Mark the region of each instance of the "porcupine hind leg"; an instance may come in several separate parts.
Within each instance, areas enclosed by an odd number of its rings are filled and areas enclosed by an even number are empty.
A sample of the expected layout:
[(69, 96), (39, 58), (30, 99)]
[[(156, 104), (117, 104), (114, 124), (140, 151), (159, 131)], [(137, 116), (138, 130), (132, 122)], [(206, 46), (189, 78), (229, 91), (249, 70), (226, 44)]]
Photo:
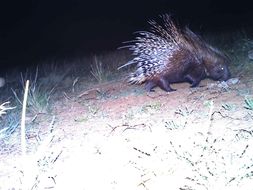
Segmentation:
[(156, 88), (154, 87), (158, 86), (162, 89), (168, 92), (175, 91), (175, 89), (173, 89), (170, 87), (170, 83), (164, 78), (160, 78), (158, 81), (154, 80), (150, 80), (145, 83), (145, 87), (146, 91), (150, 92), (154, 92), (155, 90), (152, 88)]
[(159, 87), (167, 92), (177, 91), (176, 90), (176, 89), (171, 88), (170, 85), (169, 81), (164, 77), (161, 77), (158, 82), (157, 84)]
[(152, 88), (155, 88), (157, 85), (154, 81), (150, 80), (146, 82), (145, 85), (145, 90), (148, 92), (153, 92), (156, 91)]

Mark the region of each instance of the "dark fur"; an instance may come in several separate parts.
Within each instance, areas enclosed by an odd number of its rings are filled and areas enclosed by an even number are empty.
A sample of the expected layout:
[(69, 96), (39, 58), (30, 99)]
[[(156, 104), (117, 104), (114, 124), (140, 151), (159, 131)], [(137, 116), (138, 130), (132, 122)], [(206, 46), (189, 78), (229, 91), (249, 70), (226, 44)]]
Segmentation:
[(134, 45), (130, 45), (130, 49), (134, 51), (135, 58), (121, 67), (135, 63), (137, 64), (136, 72), (132, 73), (130, 76), (129, 82), (138, 84), (145, 83), (145, 88), (147, 91), (151, 91), (157, 86), (168, 92), (176, 90), (170, 87), (170, 83), (189, 82), (192, 88), (198, 86), (201, 80), (205, 78), (210, 78), (214, 80), (226, 80), (231, 76), (228, 68), (229, 60), (225, 55), (205, 42), (188, 28), (182, 30), (175, 26), (169, 15), (162, 16), (164, 24), (159, 26), (155, 21), (151, 21), (151, 32), (139, 32), (140, 36), (136, 38)]

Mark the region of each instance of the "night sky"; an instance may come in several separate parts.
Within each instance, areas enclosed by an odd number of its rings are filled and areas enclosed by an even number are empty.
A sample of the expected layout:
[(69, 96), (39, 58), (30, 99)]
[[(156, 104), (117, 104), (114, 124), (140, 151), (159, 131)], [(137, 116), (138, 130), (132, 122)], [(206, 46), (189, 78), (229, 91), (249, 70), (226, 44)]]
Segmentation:
[(32, 64), (39, 60), (50, 57), (68, 57), (104, 51), (116, 50), (120, 46), (123, 41), (132, 40), (134, 31), (148, 29), (146, 20), (155, 18), (160, 14), (171, 13), (175, 19), (197, 30), (215, 30), (219, 31), (224, 30), (234, 30), (253, 26), (253, 7), (249, 1), (245, 1), (197, 0), (193, 1), (187, 0), (161, 0), (147, 1), (143, 0), (137, 1), (132, 0), (118, 1), (107, 0), (102, 1), (70, 0), (18, 0), (14, 1), (7, 1), (0, 4), (0, 22), (1, 26), (0, 35), (0, 46), (1, 54), (0, 61), (1, 67), (20, 64)]

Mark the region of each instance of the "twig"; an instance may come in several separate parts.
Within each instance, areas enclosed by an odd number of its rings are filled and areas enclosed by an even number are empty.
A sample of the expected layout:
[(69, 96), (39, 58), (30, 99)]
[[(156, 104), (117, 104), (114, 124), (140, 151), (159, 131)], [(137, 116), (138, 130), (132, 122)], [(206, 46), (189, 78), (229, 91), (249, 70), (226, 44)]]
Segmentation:
[(75, 80), (73, 82), (72, 87), (72, 91), (74, 94), (75, 90), (75, 86), (79, 80), (79, 77), (75, 78)]
[(0, 116), (4, 114), (6, 114), (6, 110), (8, 110), (16, 108), (17, 107), (7, 107), (7, 104), (11, 103), (9, 102), (5, 102), (1, 104), (0, 107)]
[(210, 101), (210, 107), (208, 117), (208, 124), (207, 125), (208, 129), (207, 134), (209, 132), (212, 125), (213, 115), (214, 111), (213, 113), (214, 107), (214, 102), (212, 101)]
[(143, 151), (135, 147), (133, 147), (133, 149), (142, 154), (146, 155), (147, 156), (151, 156), (151, 154)]
[(50, 128), (49, 126), (50, 129), (51, 134), (52, 133), (54, 129), (55, 117), (55, 115), (54, 115), (52, 120), (50, 124)]
[(82, 93), (79, 95), (78, 94), (78, 98), (80, 98), (85, 95), (87, 95), (91, 92), (93, 91), (100, 92), (100, 89), (98, 88), (94, 88), (87, 90)]
[(64, 97), (68, 100), (72, 99), (67, 95), (67, 93), (66, 92), (63, 92)]
[(27, 80), (26, 83), (25, 89), (22, 109), (21, 126), (21, 147), (22, 151), (23, 165), (23, 172), (24, 178), (23, 189), (26, 189), (26, 175), (25, 171), (26, 167), (26, 135), (25, 124), (26, 108), (28, 93), (29, 84), (29, 80)]

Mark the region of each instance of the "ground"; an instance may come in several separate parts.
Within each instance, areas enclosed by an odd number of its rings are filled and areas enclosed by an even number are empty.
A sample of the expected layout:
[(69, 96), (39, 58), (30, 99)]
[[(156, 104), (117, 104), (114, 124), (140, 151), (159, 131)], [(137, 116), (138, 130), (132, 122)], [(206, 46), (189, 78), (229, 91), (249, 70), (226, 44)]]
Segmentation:
[(33, 128), (27, 129), (27, 153), (23, 155), (20, 148), (19, 129), (8, 141), (2, 142), (0, 169), (0, 190), (35, 189), (73, 189), (77, 190), (118, 189), (152, 190), (157, 189), (197, 189), (223, 189), (252, 189), (253, 181), (253, 161), (252, 157), (253, 147), (252, 139), (253, 119), (253, 111), (245, 108), (245, 99), (248, 90), (253, 88), (252, 79), (233, 79), (225, 83), (208, 80), (202, 81), (200, 87), (190, 89), (188, 83), (172, 84), (178, 91), (167, 93), (156, 87), (155, 92), (147, 93), (143, 90), (143, 86), (128, 85), (122, 80), (108, 82), (95, 85), (82, 91), (69, 91), (60, 93), (52, 108), (50, 114), (39, 114), (34, 117), (27, 116), (26, 124), (33, 123)]

